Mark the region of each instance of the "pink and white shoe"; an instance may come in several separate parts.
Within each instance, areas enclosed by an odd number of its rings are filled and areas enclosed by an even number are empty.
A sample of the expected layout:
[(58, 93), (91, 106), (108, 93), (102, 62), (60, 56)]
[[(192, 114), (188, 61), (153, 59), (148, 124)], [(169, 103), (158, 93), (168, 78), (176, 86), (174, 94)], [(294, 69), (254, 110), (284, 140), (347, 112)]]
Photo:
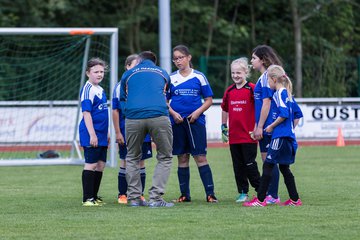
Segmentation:
[(251, 201), (245, 202), (244, 201), (243, 206), (248, 207), (263, 207), (267, 206), (267, 204), (265, 200), (262, 202), (256, 197), (254, 197)]
[(265, 199), (266, 203), (269, 204), (275, 204), (279, 205), (280, 203), (280, 197), (276, 198), (274, 198), (270, 195), (267, 195)]
[(279, 204), (282, 206), (302, 206), (302, 202), (300, 198), (296, 201), (292, 201), (294, 200), (289, 199), (286, 201), (282, 203)]

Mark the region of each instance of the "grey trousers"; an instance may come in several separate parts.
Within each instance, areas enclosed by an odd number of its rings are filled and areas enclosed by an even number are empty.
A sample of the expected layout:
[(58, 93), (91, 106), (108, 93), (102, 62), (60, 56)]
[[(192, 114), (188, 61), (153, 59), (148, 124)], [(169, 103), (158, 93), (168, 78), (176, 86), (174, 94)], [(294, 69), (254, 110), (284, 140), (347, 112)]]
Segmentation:
[(126, 168), (126, 179), (128, 184), (128, 188), (127, 192), (129, 200), (139, 199), (141, 195), (142, 189), (139, 164), (142, 156), (142, 146), (144, 138), (147, 133), (150, 133), (152, 139), (156, 146), (157, 156), (156, 154), (157, 161), (152, 180), (152, 185), (149, 190), (149, 201), (157, 201), (161, 200), (170, 174), (172, 163), (172, 151), (173, 137), (171, 124), (169, 119), (166, 115), (161, 117), (142, 119), (126, 119), (125, 124), (125, 132), (127, 145)]

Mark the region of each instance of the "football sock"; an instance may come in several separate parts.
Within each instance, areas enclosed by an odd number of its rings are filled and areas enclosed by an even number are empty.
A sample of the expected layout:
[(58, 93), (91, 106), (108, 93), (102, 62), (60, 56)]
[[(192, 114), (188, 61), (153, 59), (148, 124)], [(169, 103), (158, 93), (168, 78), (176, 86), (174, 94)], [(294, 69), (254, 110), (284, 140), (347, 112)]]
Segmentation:
[(140, 174), (142, 186), (142, 196), (144, 193), (145, 186), (146, 180), (146, 171), (145, 167), (140, 169)]
[(214, 195), (214, 186), (212, 174), (210, 166), (208, 164), (200, 167), (198, 167), (198, 168), (202, 182), (204, 186), (207, 197), (209, 195)]
[(127, 189), (126, 172), (126, 168), (124, 168), (120, 167), (118, 175), (118, 187), (119, 195), (126, 195)]
[(179, 185), (181, 194), (186, 196), (186, 197), (190, 198), (190, 188), (189, 184), (190, 180), (190, 171), (189, 167), (181, 168), (179, 167), (177, 172), (178, 174)]
[(95, 171), (94, 174), (94, 197), (96, 198), (99, 196), (97, 195), (99, 190), (103, 174), (103, 172), (97, 171)]
[(83, 170), (82, 175), (83, 196), (83, 202), (84, 202), (88, 199), (94, 198), (94, 185), (95, 175), (94, 171), (87, 170)]
[(266, 193), (270, 183), (272, 176), (272, 170), (275, 164), (271, 164), (266, 162), (264, 162), (263, 167), (263, 173), (260, 180), (260, 185), (258, 189), (257, 196), (260, 201), (263, 202), (266, 196)]
[(297, 201), (299, 198), (295, 182), (295, 179), (291, 171), (290, 170), (289, 165), (280, 165), (280, 170), (284, 178), (284, 181), (288, 191), (290, 197), (293, 201)]
[(278, 198), (279, 179), (279, 169), (277, 164), (275, 164), (273, 169), (272, 172), (272, 176), (268, 190), (268, 195), (270, 195), (274, 198)]

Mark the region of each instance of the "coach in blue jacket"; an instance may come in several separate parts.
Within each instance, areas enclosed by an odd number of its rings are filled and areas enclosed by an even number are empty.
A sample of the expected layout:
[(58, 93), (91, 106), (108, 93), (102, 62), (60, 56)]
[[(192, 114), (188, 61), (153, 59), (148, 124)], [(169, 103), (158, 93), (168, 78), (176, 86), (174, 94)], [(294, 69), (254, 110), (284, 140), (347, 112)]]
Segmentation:
[[(148, 50), (139, 54), (138, 65), (124, 73), (121, 79), (120, 101), (122, 109), (126, 119), (125, 124), (125, 132), (128, 152), (126, 158), (126, 177), (128, 184), (128, 201), (129, 206), (171, 207), (174, 203), (169, 203), (163, 200), (162, 196), (165, 191), (165, 187), (169, 177), (172, 163), (172, 145), (173, 141), (172, 134), (172, 130), (168, 115), (169, 114), (165, 96), (165, 92), (170, 80), (169, 76), (166, 71), (156, 65), (156, 55)], [(156, 145), (158, 162), (155, 168), (151, 187), (149, 190), (149, 204), (145, 201), (141, 200), (141, 181), (140, 177), (139, 164), (142, 154), (142, 145), (144, 137), (149, 132), (153, 140)]]

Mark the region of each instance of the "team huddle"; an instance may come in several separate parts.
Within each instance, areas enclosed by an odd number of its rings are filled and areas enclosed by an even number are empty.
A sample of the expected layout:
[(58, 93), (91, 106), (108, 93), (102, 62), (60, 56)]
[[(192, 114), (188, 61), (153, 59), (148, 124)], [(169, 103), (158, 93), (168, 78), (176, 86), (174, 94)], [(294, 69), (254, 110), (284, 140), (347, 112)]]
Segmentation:
[[(173, 207), (174, 203), (191, 202), (189, 161), (191, 154), (196, 163), (205, 192), (205, 200), (210, 203), (217, 203), (212, 172), (206, 157), (207, 142), (204, 112), (212, 105), (213, 92), (204, 74), (192, 68), (190, 51), (185, 45), (179, 45), (173, 48), (173, 61), (178, 70), (169, 75), (165, 70), (157, 66), (156, 55), (148, 50), (137, 55), (130, 55), (125, 62), (125, 71), (113, 92), (112, 107), (112, 116), (117, 142), (119, 147), (120, 165), (118, 176), (118, 203), (134, 207)], [(294, 163), (297, 146), (294, 129), (303, 114), (292, 95), (292, 83), (286, 74), (278, 57), (271, 47), (262, 44), (253, 50), (251, 62), (253, 68), (262, 74), (255, 85), (247, 81), (250, 72), (248, 60), (244, 58), (234, 60), (231, 64), (231, 76), (234, 83), (225, 90), (222, 103), (222, 140), (229, 143), (238, 194), (236, 201), (248, 207), (261, 207), (271, 204), (290, 206), (302, 206), (297, 190), (294, 177), (290, 170), (290, 164)], [(88, 79), (80, 94), (83, 117), (79, 126), (80, 143), (84, 150), (85, 164), (82, 172), (83, 206), (100, 206), (104, 204), (103, 199), (98, 194), (106, 159), (109, 134), (107, 99), (103, 89), (100, 84), (107, 69), (106, 63), (97, 57), (88, 61), (86, 72)], [(181, 197), (169, 202), (165, 201), (163, 197), (170, 173), (174, 154), (178, 159), (178, 178)], [(149, 201), (144, 198), (146, 175), (145, 160), (152, 157), (151, 141), (155, 143), (157, 160), (152, 179), (152, 185), (149, 189)], [(290, 198), (281, 204), (278, 194), (279, 168), (283, 176)], [(256, 161), (258, 141), (263, 162), (263, 172), (261, 177)], [(248, 196), (249, 182), (258, 195), (251, 200)]]

